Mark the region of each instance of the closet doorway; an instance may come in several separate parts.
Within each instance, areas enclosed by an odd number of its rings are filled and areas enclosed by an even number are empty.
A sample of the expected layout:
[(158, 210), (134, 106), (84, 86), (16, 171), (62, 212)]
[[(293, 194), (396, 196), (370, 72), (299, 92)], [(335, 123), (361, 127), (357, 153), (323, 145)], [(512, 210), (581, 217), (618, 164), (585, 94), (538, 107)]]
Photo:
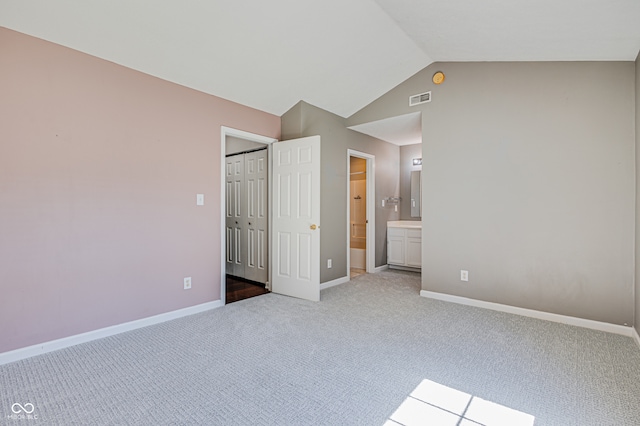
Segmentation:
[(374, 156), (369, 154), (348, 149), (347, 156), (348, 187), (347, 192), (348, 197), (347, 204), (347, 221), (348, 227), (347, 236), (347, 265), (350, 279), (368, 272), (373, 272), (375, 268), (375, 214), (374, 205), (375, 199)]
[(270, 188), (269, 175), (269, 144), (276, 140), (228, 128), (222, 128), (222, 147), (223, 151), (222, 172), (223, 184), (221, 210), (224, 220), (223, 226), (222, 251), (223, 255), (221, 285), (221, 298), (225, 304), (267, 293), (270, 289), (269, 280), (269, 230), (270, 226), (269, 211)]

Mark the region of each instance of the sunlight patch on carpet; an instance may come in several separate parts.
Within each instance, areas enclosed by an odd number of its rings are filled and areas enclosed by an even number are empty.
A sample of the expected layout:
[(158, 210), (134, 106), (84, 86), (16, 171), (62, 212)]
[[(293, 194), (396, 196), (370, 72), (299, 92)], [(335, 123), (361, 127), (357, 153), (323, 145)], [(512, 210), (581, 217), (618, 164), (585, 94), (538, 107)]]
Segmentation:
[(533, 426), (535, 417), (531, 415), (466, 393), (444, 385), (425, 379), (420, 383), (391, 416), (384, 426), (415, 426), (419, 425), (456, 426)]

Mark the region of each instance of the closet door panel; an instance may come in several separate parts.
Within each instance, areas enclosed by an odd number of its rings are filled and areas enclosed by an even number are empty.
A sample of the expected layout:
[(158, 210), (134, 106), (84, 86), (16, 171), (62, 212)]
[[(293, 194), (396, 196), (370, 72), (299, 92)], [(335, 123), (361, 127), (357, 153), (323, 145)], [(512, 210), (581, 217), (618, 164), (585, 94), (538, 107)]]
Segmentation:
[(263, 283), (268, 280), (267, 237), (268, 222), (267, 217), (267, 159), (267, 149), (245, 154), (245, 182), (247, 206), (247, 250), (248, 256), (245, 268), (245, 275), (247, 279)]
[(236, 176), (235, 182), (236, 186), (236, 260), (236, 275), (240, 277), (246, 277), (247, 246), (245, 242), (247, 227), (245, 217), (246, 219), (247, 204), (243, 189), (246, 181), (245, 162), (245, 155), (240, 154), (237, 159), (235, 168)]
[(228, 274), (263, 283), (268, 281), (268, 196), (267, 167), (267, 149), (259, 151), (227, 157), (226, 169), (226, 270)]
[(227, 168), (226, 172), (227, 180), (227, 194), (226, 198), (227, 202), (227, 214), (226, 223), (227, 231), (226, 235), (227, 255), (227, 273), (239, 277), (244, 277), (245, 264), (246, 258), (246, 246), (243, 235), (246, 230), (246, 225), (243, 220), (246, 209), (246, 204), (242, 196), (245, 177), (244, 164), (244, 154), (239, 154), (233, 156), (227, 157)]
[(235, 221), (234, 214), (235, 194), (233, 181), (234, 175), (233, 171), (234, 167), (233, 157), (227, 157), (226, 161), (225, 176), (225, 188), (226, 192), (225, 203), (225, 231), (226, 245), (226, 274), (235, 275), (235, 256), (234, 237)]

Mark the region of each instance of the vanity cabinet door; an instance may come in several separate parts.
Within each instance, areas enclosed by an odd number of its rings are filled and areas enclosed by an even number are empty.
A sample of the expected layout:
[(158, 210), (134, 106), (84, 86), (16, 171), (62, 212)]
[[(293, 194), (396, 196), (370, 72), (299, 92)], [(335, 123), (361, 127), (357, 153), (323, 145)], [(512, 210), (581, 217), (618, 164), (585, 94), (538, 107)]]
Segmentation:
[(405, 265), (405, 239), (404, 230), (402, 229), (389, 228), (387, 238), (388, 243), (387, 252), (387, 264)]
[(406, 266), (421, 268), (421, 237), (411, 237), (407, 236), (406, 243), (406, 249), (407, 253), (406, 258)]

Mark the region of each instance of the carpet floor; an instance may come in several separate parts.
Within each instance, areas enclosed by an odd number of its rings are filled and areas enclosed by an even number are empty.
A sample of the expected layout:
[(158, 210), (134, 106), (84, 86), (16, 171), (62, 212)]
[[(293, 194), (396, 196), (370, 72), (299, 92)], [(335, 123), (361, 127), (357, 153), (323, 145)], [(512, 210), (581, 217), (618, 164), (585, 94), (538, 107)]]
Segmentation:
[(213, 310), (0, 366), (0, 424), (93, 425), (131, 424), (276, 425), (509, 425), (640, 425), (640, 352), (632, 338), (420, 297), (420, 275), (396, 270), (358, 276), (349, 283), (323, 290), (319, 304), (268, 293)]

